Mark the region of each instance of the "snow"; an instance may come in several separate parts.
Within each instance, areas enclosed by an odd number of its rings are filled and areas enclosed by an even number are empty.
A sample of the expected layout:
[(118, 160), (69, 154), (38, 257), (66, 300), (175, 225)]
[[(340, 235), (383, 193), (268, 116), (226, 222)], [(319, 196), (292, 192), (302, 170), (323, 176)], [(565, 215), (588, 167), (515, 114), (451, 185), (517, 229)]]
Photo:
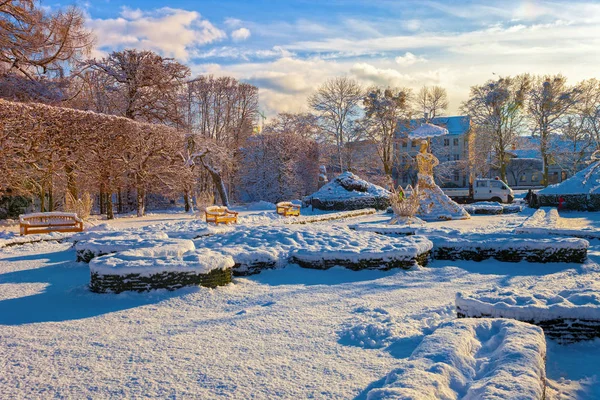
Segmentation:
[(27, 223), (26, 219), (31, 218), (37, 218), (42, 217), (46, 218), (57, 217), (66, 217), (73, 218), (78, 221), (82, 221), (81, 220), (76, 213), (64, 212), (44, 212), (42, 213), (34, 213), (24, 214), (20, 215), (20, 223)]
[(575, 238), (556, 238), (552, 239), (532, 238), (493, 238), (485, 239), (479, 238), (472, 240), (462, 238), (440, 237), (429, 237), (433, 242), (435, 247), (448, 247), (482, 251), (485, 250), (494, 250), (499, 251), (512, 249), (517, 250), (551, 250), (556, 251), (562, 249), (588, 249), (589, 243), (587, 240)]
[(310, 197), (322, 200), (341, 200), (360, 197), (380, 197), (389, 198), (390, 192), (383, 188), (368, 182), (362, 179), (350, 172), (344, 172), (319, 189), (317, 192), (313, 193)]
[(116, 254), (97, 257), (90, 261), (90, 272), (102, 275), (121, 275), (138, 274), (143, 277), (165, 272), (191, 272), (199, 274), (206, 274), (215, 269), (224, 269), (233, 267), (234, 263), (232, 258), (210, 250), (204, 249), (184, 251), (181, 246), (157, 246), (155, 247), (123, 251)]
[(154, 234), (146, 234), (142, 236), (133, 234), (128, 235), (104, 237), (89, 240), (79, 241), (74, 245), (77, 252), (89, 252), (95, 255), (102, 255), (134, 249), (152, 248), (156, 252), (161, 254), (166, 253), (180, 255), (188, 251), (195, 250), (194, 244), (191, 240), (177, 239), (170, 239), (163, 233), (158, 233)]
[(412, 140), (421, 139), (427, 139), (433, 137), (441, 136), (449, 134), (448, 130), (442, 127), (428, 123), (424, 123), (416, 129), (409, 133), (408, 137)]
[(585, 168), (566, 180), (558, 184), (550, 185), (542, 190), (538, 191), (538, 195), (548, 195), (552, 194), (556, 195), (579, 194), (596, 194), (600, 193), (600, 162), (596, 162)]
[(273, 203), (261, 200), (261, 201), (251, 203), (247, 204), (245, 208), (248, 210), (269, 210), (273, 211), (276, 210), (276, 205)]
[(589, 288), (575, 288), (559, 290), (511, 288), (495, 288), (471, 293), (456, 293), (456, 304), (466, 315), (474, 317), (485, 316), (511, 318), (523, 321), (532, 321), (537, 322), (558, 319), (579, 319), (600, 321), (600, 291)]
[(469, 213), (461, 206), (448, 197), (434, 181), (433, 177), (418, 173), (419, 181), (427, 184), (419, 187), (420, 205), (416, 215), (424, 221), (444, 220), (461, 219), (466, 219), (470, 218)]
[(515, 233), (521, 234), (540, 235), (547, 235), (568, 236), (593, 239), (600, 238), (600, 231), (597, 227), (586, 224), (587, 221), (575, 218), (567, 218), (561, 217), (556, 208), (540, 208), (531, 216), (523, 222), (521, 226), (515, 229)]
[(545, 369), (546, 345), (541, 328), (525, 323), (503, 319), (465, 319), (450, 322), (441, 326), (431, 335), (425, 338), (408, 359), (401, 361), (399, 367), (388, 374), (383, 388), (374, 389), (368, 393), (367, 399), (500, 399), (542, 399), (545, 395)]
[(195, 241), (197, 247), (211, 249), (233, 257), (235, 261), (243, 266), (258, 263), (273, 263), (277, 266), (284, 266), (292, 255), (307, 260), (321, 259), (326, 254), (328, 258), (342, 257), (349, 260), (358, 260), (368, 258), (380, 258), (385, 259), (414, 257), (431, 249), (431, 242), (423, 238), (392, 238), (368, 232), (357, 232), (341, 226), (329, 226), (323, 225), (303, 226), (290, 225), (282, 226), (275, 225), (271, 226), (241, 226), (229, 233), (202, 238)]
[[(581, 289), (600, 290), (600, 242), (591, 241), (585, 264), (485, 262), (432, 260), (427, 268), (353, 271), (336, 267), (326, 270), (309, 270), (283, 263), (281, 269), (266, 270), (249, 278), (235, 278), (233, 284), (213, 289), (194, 287), (174, 291), (156, 290), (144, 293), (96, 294), (89, 291), (90, 271), (88, 265), (75, 262), (75, 251), (70, 244), (51, 241), (1, 248), (0, 252), (0, 392), (3, 398), (229, 398), (233, 399), (314, 398), (366, 398), (368, 393), (385, 386), (386, 376), (408, 358), (420, 344), (442, 324), (456, 319), (455, 295), (494, 288), (534, 293)], [(547, 366), (547, 398), (584, 399), (600, 398), (600, 341), (563, 345), (548, 341)], [(378, 213), (351, 219), (296, 226), (275, 219), (244, 223), (242, 217), (252, 218), (255, 213), (247, 210), (240, 213), (240, 224), (226, 227), (227, 232), (193, 240), (200, 250), (203, 242), (241, 230), (253, 241), (252, 229), (285, 229), (280, 242), (266, 241), (265, 252), (271, 244), (291, 252), (294, 240), (300, 246), (308, 235), (293, 236), (297, 230), (328, 231), (349, 241), (347, 224), (378, 225), (390, 220), (389, 214)], [(527, 209), (518, 214), (475, 216), (468, 220), (430, 222), (423, 226), (414, 226), (416, 234), (437, 235), (477, 240), (514, 237), (514, 231), (534, 210)], [(121, 218), (108, 222), (116, 236), (150, 231), (185, 236), (187, 227), (200, 230), (204, 227), (188, 214), (156, 213), (143, 218)], [(600, 213), (565, 213), (560, 216), (570, 224), (600, 225)], [(522, 380), (511, 375), (504, 380), (506, 385), (518, 385)], [(476, 355), (484, 372), (489, 356)]]

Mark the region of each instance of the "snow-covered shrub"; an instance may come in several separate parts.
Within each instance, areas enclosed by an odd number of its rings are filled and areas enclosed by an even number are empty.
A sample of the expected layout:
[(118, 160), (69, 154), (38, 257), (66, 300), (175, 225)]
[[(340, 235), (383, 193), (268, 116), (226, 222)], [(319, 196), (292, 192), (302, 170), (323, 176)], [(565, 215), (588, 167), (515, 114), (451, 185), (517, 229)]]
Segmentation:
[(395, 215), (397, 219), (404, 220), (409, 220), (413, 218), (416, 214), (418, 210), (420, 205), (420, 201), (418, 187), (416, 190), (412, 190), (411, 194), (407, 197), (400, 187), (399, 190), (393, 190), (390, 199), (391, 206)]

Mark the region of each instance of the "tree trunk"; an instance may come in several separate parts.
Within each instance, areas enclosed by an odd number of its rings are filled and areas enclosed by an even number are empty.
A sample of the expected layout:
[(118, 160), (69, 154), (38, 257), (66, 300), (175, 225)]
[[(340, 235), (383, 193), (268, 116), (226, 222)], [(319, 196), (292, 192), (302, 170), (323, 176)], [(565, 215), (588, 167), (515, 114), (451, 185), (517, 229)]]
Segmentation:
[(106, 207), (107, 219), (114, 219), (113, 205), (112, 202), (112, 193), (107, 193), (106, 196)]
[(545, 153), (543, 156), (543, 178), (542, 185), (544, 186), (548, 186), (549, 182), (548, 175), (548, 157)]
[(101, 215), (103, 215), (105, 212), (104, 193), (104, 189), (103, 186), (101, 186), (99, 194), (99, 210)]
[(123, 208), (122, 197), (121, 188), (118, 188), (118, 206), (117, 211), (119, 214), (123, 213)]
[(184, 193), (184, 200), (185, 204), (184, 206), (185, 212), (190, 212), (191, 204), (190, 194), (188, 190), (185, 190)]
[(137, 216), (142, 218), (145, 214), (145, 203), (144, 194), (142, 189), (138, 188), (137, 193)]
[(65, 165), (65, 171), (67, 183), (67, 191), (70, 193), (74, 200), (76, 200), (79, 198), (78, 193), (75, 176), (74, 170), (72, 166), (70, 165)]

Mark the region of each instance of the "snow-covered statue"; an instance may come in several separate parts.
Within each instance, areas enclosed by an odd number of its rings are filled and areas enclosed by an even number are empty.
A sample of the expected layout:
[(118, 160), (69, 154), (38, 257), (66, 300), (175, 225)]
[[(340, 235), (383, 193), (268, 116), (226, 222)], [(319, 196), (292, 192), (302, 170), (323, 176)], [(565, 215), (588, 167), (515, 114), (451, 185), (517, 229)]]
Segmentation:
[(439, 161), (434, 155), (429, 152), (429, 138), (448, 134), (447, 130), (441, 127), (426, 123), (422, 125), (410, 134), (409, 138), (415, 140), (421, 139), (421, 143), (420, 150), (416, 157), (418, 173), (418, 183), (416, 187), (420, 203), (416, 215), (423, 220), (441, 220), (464, 219), (470, 218), (470, 216), (464, 209), (464, 208), (449, 198), (435, 182), (433, 175), (434, 167), (438, 165)]
[(433, 178), (433, 170), (435, 166), (439, 165), (439, 160), (432, 154), (427, 151), (429, 146), (427, 140), (423, 140), (421, 143), (419, 152), (416, 157), (417, 166), (418, 172), (418, 182), (419, 186), (426, 185), (431, 185)]

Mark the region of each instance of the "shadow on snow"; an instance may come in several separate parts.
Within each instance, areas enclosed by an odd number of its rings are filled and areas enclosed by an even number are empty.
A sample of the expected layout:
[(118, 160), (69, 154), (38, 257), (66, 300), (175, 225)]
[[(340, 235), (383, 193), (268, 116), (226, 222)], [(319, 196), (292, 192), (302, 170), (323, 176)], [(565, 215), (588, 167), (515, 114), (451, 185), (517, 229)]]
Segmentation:
[(35, 260), (44, 260), (44, 266), (37, 268), (29, 269), (0, 274), (0, 284), (43, 283), (49, 284), (44, 290), (39, 293), (22, 297), (0, 300), (0, 325), (17, 325), (40, 322), (55, 322), (87, 318), (144, 305), (156, 303), (171, 298), (187, 294), (190, 291), (156, 291), (143, 293), (99, 294), (90, 292), (88, 286), (90, 274), (88, 264), (74, 262), (75, 256), (73, 249), (32, 255), (4, 258), (3, 261), (17, 262)]

